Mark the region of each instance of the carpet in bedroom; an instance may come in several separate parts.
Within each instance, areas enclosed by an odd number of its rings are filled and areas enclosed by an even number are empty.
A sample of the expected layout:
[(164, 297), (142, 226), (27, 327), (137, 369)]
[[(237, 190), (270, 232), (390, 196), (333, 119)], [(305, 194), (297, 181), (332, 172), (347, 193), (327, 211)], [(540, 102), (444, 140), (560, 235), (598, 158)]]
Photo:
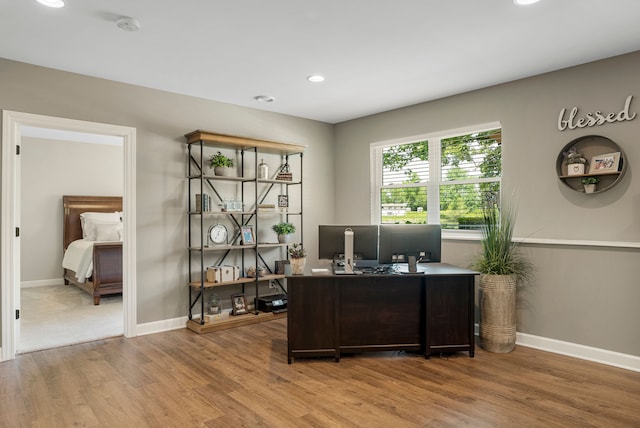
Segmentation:
[(21, 318), (20, 335), (17, 345), (17, 352), (22, 353), (91, 341), (122, 335), (124, 331), (123, 316), (122, 296), (112, 296), (102, 297), (100, 305), (94, 307), (92, 296), (74, 286), (56, 285), (50, 286), (21, 288)]

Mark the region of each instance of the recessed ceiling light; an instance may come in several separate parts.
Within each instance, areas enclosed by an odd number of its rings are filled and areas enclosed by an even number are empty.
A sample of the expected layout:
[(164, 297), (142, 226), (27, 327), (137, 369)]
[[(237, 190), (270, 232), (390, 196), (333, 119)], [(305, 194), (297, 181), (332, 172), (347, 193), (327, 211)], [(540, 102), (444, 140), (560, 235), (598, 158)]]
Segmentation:
[(121, 17), (116, 21), (116, 25), (121, 29), (127, 31), (134, 32), (140, 30), (141, 26), (140, 27), (140, 22), (136, 19), (128, 17)]
[(274, 102), (275, 101), (275, 97), (268, 95), (260, 95), (253, 98), (259, 102), (268, 103)]
[(61, 8), (65, 5), (63, 0), (37, 0), (37, 2), (45, 6), (51, 7), (54, 8)]
[(307, 77), (307, 80), (311, 82), (316, 83), (323, 82), (325, 79), (325, 77), (321, 75), (315, 74)]
[(528, 5), (536, 3), (541, 0), (514, 0), (514, 4), (519, 5)]

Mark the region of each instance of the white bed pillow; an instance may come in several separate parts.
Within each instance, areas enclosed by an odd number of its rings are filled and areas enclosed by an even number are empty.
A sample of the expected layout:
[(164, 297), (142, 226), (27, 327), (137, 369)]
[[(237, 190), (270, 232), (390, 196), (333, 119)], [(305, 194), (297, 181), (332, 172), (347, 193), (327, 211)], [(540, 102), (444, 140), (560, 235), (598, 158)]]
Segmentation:
[(122, 227), (122, 222), (118, 221), (99, 220), (90, 218), (85, 220), (83, 232), (84, 236), (85, 235), (84, 239), (90, 240), (92, 241), (103, 240), (105, 239), (98, 239), (98, 228), (102, 229), (101, 230), (101, 236), (112, 233), (107, 229), (111, 228), (115, 228), (117, 229)]
[(99, 221), (106, 222), (113, 222), (111, 223), (121, 222), (122, 212), (84, 212), (80, 214), (81, 227), (83, 235), (83, 239), (89, 239), (87, 231), (90, 227), (86, 225), (87, 220)]
[(94, 223), (96, 233), (94, 241), (122, 241), (122, 222), (114, 223), (98, 223)]

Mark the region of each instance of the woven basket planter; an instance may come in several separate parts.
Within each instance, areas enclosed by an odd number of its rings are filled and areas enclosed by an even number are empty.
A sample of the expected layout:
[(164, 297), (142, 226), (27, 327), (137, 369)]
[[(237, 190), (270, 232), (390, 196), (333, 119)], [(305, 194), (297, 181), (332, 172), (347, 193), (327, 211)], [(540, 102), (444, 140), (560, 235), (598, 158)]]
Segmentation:
[(516, 340), (516, 277), (507, 275), (481, 275), (480, 280), (479, 296), (480, 318), (479, 328), (480, 346), (487, 351), (498, 353), (508, 353), (514, 349)]

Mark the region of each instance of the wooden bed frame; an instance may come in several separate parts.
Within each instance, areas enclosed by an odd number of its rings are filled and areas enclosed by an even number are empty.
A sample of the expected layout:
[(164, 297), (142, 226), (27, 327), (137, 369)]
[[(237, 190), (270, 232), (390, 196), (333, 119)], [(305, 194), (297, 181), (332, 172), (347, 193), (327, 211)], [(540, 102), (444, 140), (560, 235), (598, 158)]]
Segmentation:
[[(64, 281), (67, 285), (71, 284), (75, 285), (93, 296), (94, 305), (99, 305), (101, 296), (122, 293), (122, 242), (94, 243), (93, 256), (93, 275), (83, 283), (77, 282), (74, 270), (64, 269)], [(83, 237), (80, 219), (80, 214), (84, 212), (109, 212), (122, 211), (122, 197), (100, 196), (72, 196), (64, 195), (63, 200), (63, 249), (66, 250), (70, 243)]]

